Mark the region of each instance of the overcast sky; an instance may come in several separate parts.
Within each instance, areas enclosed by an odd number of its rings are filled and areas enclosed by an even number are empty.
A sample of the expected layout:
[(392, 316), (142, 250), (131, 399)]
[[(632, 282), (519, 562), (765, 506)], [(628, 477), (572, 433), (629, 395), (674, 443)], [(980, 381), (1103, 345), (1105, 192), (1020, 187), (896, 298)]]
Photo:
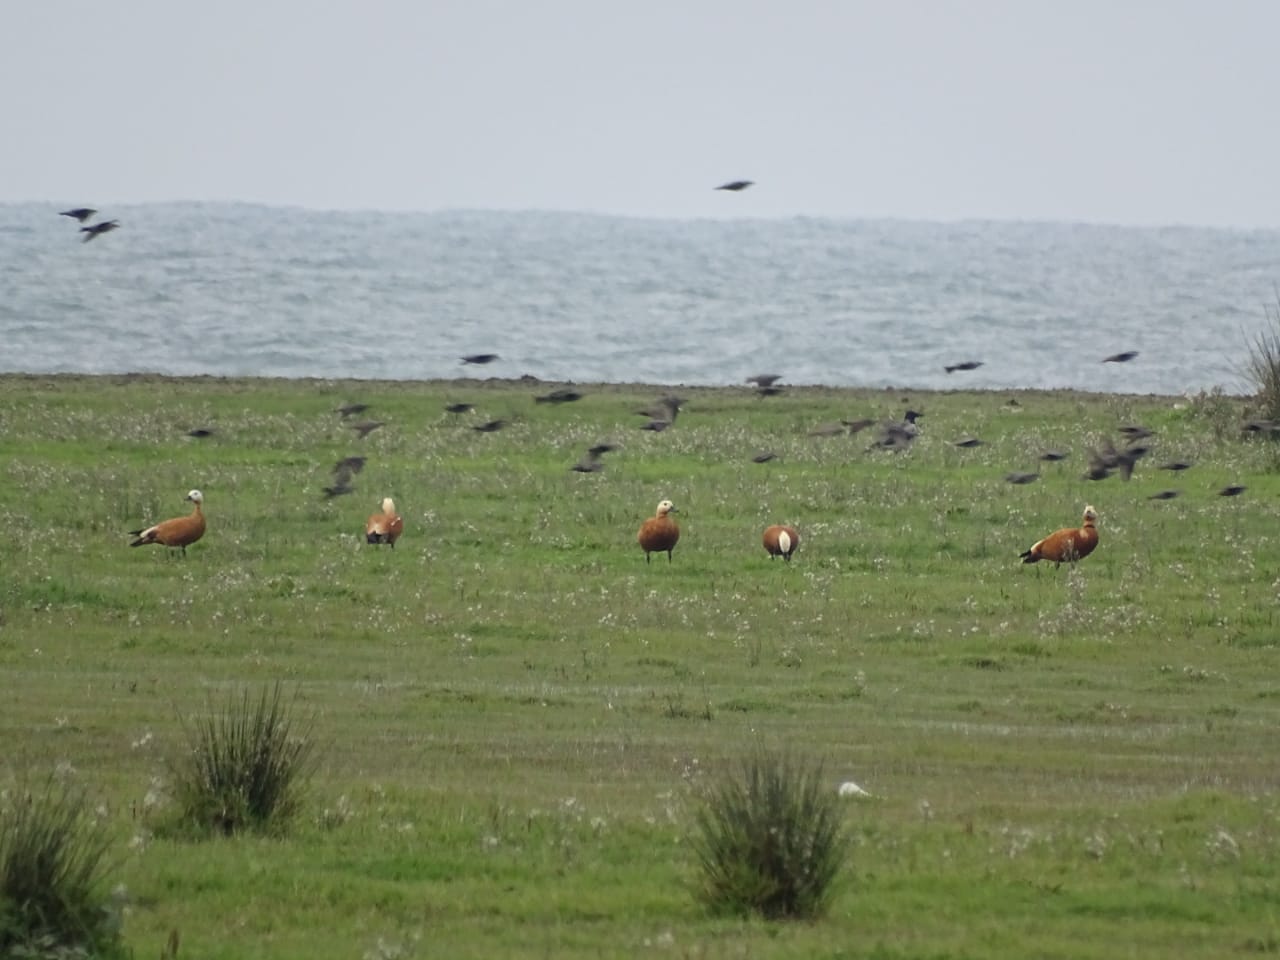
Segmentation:
[[(218, 0), (28, 0), (6, 4), (0, 32), (0, 202), (113, 204), (171, 200), (237, 200), (318, 208), (412, 210), (467, 208), (580, 210), (663, 217), (792, 216), (1033, 219), (1280, 227), (1280, 3), (1275, 0), (879, 0), (644, 0)], [(714, 185), (738, 177), (758, 181), (744, 194), (714, 192)]]

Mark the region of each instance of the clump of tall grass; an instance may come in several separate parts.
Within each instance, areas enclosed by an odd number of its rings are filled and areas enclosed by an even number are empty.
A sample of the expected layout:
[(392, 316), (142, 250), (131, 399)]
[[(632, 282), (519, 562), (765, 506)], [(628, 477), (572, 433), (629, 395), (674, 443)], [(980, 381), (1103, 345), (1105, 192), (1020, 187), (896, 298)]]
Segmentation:
[(111, 905), (109, 896), (103, 891), (109, 843), (104, 827), (91, 818), (84, 792), (50, 777), (41, 791), (14, 789), (0, 812), (0, 955), (32, 957), (122, 956), (119, 909)]
[(692, 843), (702, 870), (697, 895), (713, 912), (759, 915), (768, 919), (806, 919), (823, 914), (847, 857), (849, 845), (837, 792), (824, 782), (822, 763), (806, 763), (781, 754), (758, 751), (742, 761), (738, 770), (711, 786), (695, 816), (695, 833)]
[(1275, 306), (1263, 305), (1267, 324), (1266, 328), (1252, 337), (1248, 343), (1248, 354), (1244, 373), (1255, 389), (1259, 416), (1271, 420), (1280, 420), (1280, 290), (1277, 290)]
[(253, 701), (247, 689), (240, 697), (230, 696), (224, 706), (189, 723), (183, 722), (189, 750), (174, 767), (174, 794), (182, 826), (198, 831), (229, 835), (248, 830), (263, 833), (283, 833), (299, 809), (307, 781), (314, 769), (314, 745), (308, 720), (299, 733), (278, 682)]

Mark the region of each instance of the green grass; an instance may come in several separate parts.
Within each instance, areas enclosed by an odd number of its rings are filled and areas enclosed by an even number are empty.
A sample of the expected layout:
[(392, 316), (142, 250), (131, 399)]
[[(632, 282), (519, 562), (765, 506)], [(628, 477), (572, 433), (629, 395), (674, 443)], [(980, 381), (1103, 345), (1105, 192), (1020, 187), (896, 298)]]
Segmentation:
[[(217, 957), (883, 957), (1223, 957), (1280, 953), (1280, 819), (1274, 741), (1280, 718), (1280, 484), (1275, 443), (1238, 438), (1245, 401), (1049, 393), (935, 393), (802, 389), (762, 401), (746, 390), (678, 389), (689, 400), (672, 430), (652, 435), (633, 412), (664, 392), (647, 386), (589, 387), (576, 405), (534, 405), (545, 385), (500, 381), (420, 383), (0, 376), (0, 666), (7, 690), (0, 716), (0, 788), (55, 765), (98, 798), (128, 900), (123, 940), (139, 956), (156, 956), (176, 928), (184, 956)], [(822, 760), (832, 789), (852, 778), (876, 797), (845, 804), (851, 863), (821, 921), (781, 925), (713, 916), (692, 896), (696, 799), (755, 749), (794, 748)], [(316, 769), (297, 821), (285, 836), (186, 840), (160, 829), (174, 811), (170, 766), (187, 747), (182, 726), (228, 698), (281, 682), (316, 736)], [(900, 416), (907, 402), (925, 412), (922, 436), (906, 455), (867, 453), (868, 436), (815, 438), (807, 430), (838, 418)], [(1077, 523), (1086, 501), (1099, 510), (1100, 547), (1074, 569), (1020, 565), (1017, 554), (1048, 531)], [(1134, 420), (1157, 431), (1131, 482), (1082, 480), (1085, 449)], [(128, 549), (126, 531), (185, 511), (189, 489), (203, 490), (210, 531), (181, 560), (156, 547)], [(646, 566), (634, 532), (663, 497), (676, 502), (683, 534), (674, 556)], [(363, 545), (363, 522), (389, 494), (406, 520), (395, 551)], [(794, 523), (804, 539), (791, 565), (769, 560), (758, 538), (770, 522)], [(369, 457), (352, 496), (322, 500), (333, 462), (357, 452)], [(357, 441), (332, 409), (362, 399), (387, 426)], [(1003, 482), (1051, 446), (1073, 454), (1026, 487)], [(601, 439), (623, 443), (597, 475), (567, 469)], [(500, 415), (516, 422), (488, 436), (465, 424)], [(1177, 456), (1197, 464), (1178, 476), (1154, 468)], [(452, 418), (443, 404), (475, 401), (478, 413)], [(988, 445), (961, 451), (946, 442), (972, 433)], [(1230, 481), (1249, 486), (1237, 499), (1215, 496)], [(208, 441), (185, 439), (191, 426), (216, 427)], [(1145, 499), (1166, 486), (1183, 491), (1175, 501)], [(765, 447), (779, 460), (750, 462)]]

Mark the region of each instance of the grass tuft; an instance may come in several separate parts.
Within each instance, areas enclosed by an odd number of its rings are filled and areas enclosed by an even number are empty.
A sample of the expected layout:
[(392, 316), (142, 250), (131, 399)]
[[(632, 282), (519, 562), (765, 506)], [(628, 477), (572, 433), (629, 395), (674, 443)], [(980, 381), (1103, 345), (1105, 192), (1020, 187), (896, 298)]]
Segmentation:
[(699, 897), (713, 912), (745, 915), (755, 913), (767, 919), (808, 919), (823, 914), (849, 850), (837, 793), (824, 781), (822, 763), (808, 764), (783, 755), (760, 751), (745, 759), (736, 774), (711, 787), (695, 819), (696, 832), (692, 842), (702, 871)]
[(34, 957), (121, 956), (119, 910), (110, 905), (109, 897), (102, 892), (109, 842), (102, 826), (90, 817), (84, 793), (51, 776), (41, 791), (15, 790), (0, 813), (0, 955)]
[(1248, 344), (1248, 356), (1245, 366), (1245, 374), (1255, 389), (1261, 416), (1268, 419), (1280, 419), (1280, 291), (1277, 291), (1275, 306), (1264, 306), (1267, 322), (1267, 328), (1253, 336)]
[(282, 834), (299, 810), (306, 783), (314, 769), (310, 722), (300, 735), (294, 733), (295, 721), (283, 700), (279, 681), (253, 702), (247, 689), (239, 699), (230, 696), (224, 708), (184, 725), (189, 751), (174, 770), (175, 792), (182, 825), (203, 832), (231, 835), (245, 831)]

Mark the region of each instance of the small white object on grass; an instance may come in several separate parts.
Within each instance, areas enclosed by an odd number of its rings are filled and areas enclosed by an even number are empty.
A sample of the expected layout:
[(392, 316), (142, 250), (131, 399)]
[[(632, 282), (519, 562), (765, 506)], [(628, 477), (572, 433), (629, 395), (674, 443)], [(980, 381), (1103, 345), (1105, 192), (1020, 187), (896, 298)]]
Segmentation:
[(848, 798), (869, 798), (873, 796), (854, 781), (846, 781), (841, 783), (838, 789), (838, 796)]

